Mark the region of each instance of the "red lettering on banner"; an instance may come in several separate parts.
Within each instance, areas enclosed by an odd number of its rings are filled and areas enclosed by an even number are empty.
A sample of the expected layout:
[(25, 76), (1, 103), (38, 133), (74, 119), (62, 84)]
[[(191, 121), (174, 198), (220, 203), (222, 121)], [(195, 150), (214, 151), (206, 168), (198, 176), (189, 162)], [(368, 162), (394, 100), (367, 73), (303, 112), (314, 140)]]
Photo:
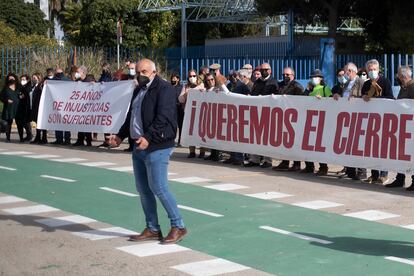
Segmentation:
[(316, 127), (311, 125), (313, 124), (312, 123), (313, 117), (318, 116), (318, 111), (316, 110), (307, 110), (307, 117), (306, 117), (304, 133), (302, 144), (302, 149), (308, 151), (312, 151), (314, 150), (314, 146), (309, 145), (309, 142), (310, 132), (314, 132), (316, 131)]
[(319, 117), (317, 130), (316, 135), (315, 147), (315, 151), (320, 152), (325, 152), (326, 148), (327, 147), (322, 146), (323, 131), (324, 127), (325, 119), (325, 111), (319, 111)]
[(351, 153), (353, 137), (354, 137), (355, 128), (357, 117), (357, 113), (352, 113), (351, 115), (351, 119), (350, 126), (348, 130), (347, 144), (345, 153), (346, 155), (350, 155)]
[(286, 132), (283, 133), (283, 143), (286, 148), (290, 148), (294, 145), (295, 135), (294, 129), (292, 125), (292, 122), (297, 122), (298, 118), (298, 112), (295, 108), (290, 108), (286, 110), (285, 109), (284, 124), (286, 128)]
[(401, 114), (400, 119), (399, 138), (398, 156), (398, 160), (411, 161), (411, 156), (406, 154), (405, 153), (405, 140), (411, 138), (411, 133), (406, 132), (406, 127), (407, 121), (409, 121), (413, 120), (413, 115), (411, 114)]
[(206, 102), (202, 102), (200, 110), (199, 125), (198, 133), (203, 142), (206, 142), (205, 136), (206, 134), (206, 125), (207, 117), (208, 105)]
[(358, 149), (360, 137), (361, 136), (365, 135), (365, 130), (362, 129), (362, 121), (368, 117), (368, 113), (358, 113), (358, 117), (355, 129), (355, 135), (353, 139), (352, 151), (352, 155), (357, 156), (363, 156), (363, 150)]
[(217, 127), (217, 103), (208, 103), (207, 122), (206, 120), (207, 128), (207, 137), (211, 139), (215, 138)]
[(247, 122), (249, 121), (245, 120), (245, 113), (248, 109), (249, 111), (250, 106), (244, 105), (240, 105), (239, 108), (239, 142), (244, 143), (249, 143), (249, 139), (244, 135), (245, 126), (249, 123)]
[(62, 110), (63, 104), (63, 102), (61, 101), (53, 101), (53, 110), (58, 110), (58, 111)]
[(228, 121), (227, 128), (227, 141), (239, 142), (238, 141), (238, 127), (236, 122), (237, 118), (237, 107), (238, 106), (229, 104), (227, 107), (227, 123)]
[[(364, 156), (367, 157), (373, 157), (378, 158), (379, 156), (379, 150), (380, 138), (378, 133), (381, 127), (381, 116), (377, 113), (370, 113), (369, 116), (367, 126), (364, 151)], [(371, 154), (371, 150), (372, 148), (372, 152)]]
[(270, 119), (270, 137), (269, 142), (272, 146), (277, 147), (278, 147), (282, 144), (283, 128), (283, 110), (277, 107), (272, 109)]
[(349, 113), (345, 112), (340, 112), (337, 117), (337, 121), (334, 141), (333, 148), (334, 153), (338, 154), (342, 154), (344, 151), (346, 147), (346, 140), (348, 140), (344, 137), (341, 137), (342, 131), (344, 127), (349, 127), (350, 116)]
[(189, 135), (192, 136), (193, 134), (195, 118), (196, 108), (196, 101), (192, 101), (191, 113), (190, 120)]
[(263, 144), (263, 145), (267, 145), (268, 144), (269, 136), (269, 128), (267, 127), (269, 123), (270, 109), (270, 107), (263, 107), (261, 111), (260, 119), (259, 121), (258, 108), (255, 106), (251, 106), (250, 111), (250, 144), (254, 144), (256, 143), (260, 145)]
[(227, 120), (223, 117), (223, 109), (226, 109), (226, 104), (220, 104), (222, 103), (218, 104), (217, 124), (217, 139), (220, 140), (225, 141), (226, 139), (226, 138), (222, 133), (223, 127), (223, 123), (226, 123)]
[(397, 132), (398, 126), (398, 117), (394, 114), (386, 113), (384, 114), (382, 131), (381, 154), (381, 158), (387, 159), (388, 158), (395, 160), (397, 157), (396, 151), (397, 147), (397, 138), (395, 134)]

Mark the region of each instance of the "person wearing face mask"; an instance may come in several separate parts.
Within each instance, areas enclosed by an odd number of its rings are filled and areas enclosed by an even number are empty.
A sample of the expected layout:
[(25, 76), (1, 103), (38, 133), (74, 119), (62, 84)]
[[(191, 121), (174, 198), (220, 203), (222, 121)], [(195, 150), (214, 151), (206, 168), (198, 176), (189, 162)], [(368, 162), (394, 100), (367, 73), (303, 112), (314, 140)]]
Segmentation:
[[(70, 143), (71, 135), (70, 131), (66, 131), (56, 130), (55, 132), (55, 136), (56, 140), (50, 144), (59, 145), (69, 145)], [(53, 79), (53, 80), (64, 81), (69, 81), (69, 78), (65, 76), (65, 75), (62, 68), (58, 67), (55, 70), (55, 75)]]
[(347, 81), (346, 77), (345, 76), (345, 69), (340, 68), (342, 69), (337, 70), (337, 75), (336, 73), (337, 78), (337, 82), (332, 88), (332, 93), (335, 100), (341, 97), (345, 88), (345, 84)]
[[(129, 61), (126, 64), (128, 72), (127, 75), (127, 79), (132, 80), (137, 80), (136, 67), (136, 63)], [(129, 144), (128, 148), (124, 149), (125, 152), (132, 152), (134, 144), (134, 140), (130, 137), (128, 137), (128, 144)]]
[(184, 110), (183, 105), (179, 102), (178, 98), (181, 93), (182, 89), (182, 85), (180, 83), (180, 77), (178, 73), (173, 73), (170, 78), (171, 85), (172, 85), (176, 93), (177, 103), (177, 112), (178, 132), (178, 136), (177, 147), (181, 147), (181, 143), (180, 145), (181, 139), (182, 130), (184, 115)]
[(11, 131), (13, 120), (15, 120), (20, 100), (19, 96), (20, 92), (19, 90), (18, 79), (16, 75), (10, 72), (6, 77), (5, 81), (5, 85), (3, 89), (1, 94), (0, 99), (3, 103), (2, 120), (7, 121), (6, 136), (6, 142), (10, 142)]
[[(31, 121), (37, 123), (38, 114), (41, 95), (42, 95), (43, 85), (43, 79), (41, 74), (39, 73), (34, 73), (32, 76), (32, 85), (33, 83), (32, 89), (30, 93), (31, 101)], [(36, 134), (34, 140), (29, 143), (34, 144), (43, 144), (47, 143), (47, 132), (46, 130), (38, 129), (36, 125)]]
[(53, 68), (47, 68), (46, 71), (45, 81), (47, 79), (52, 80), (54, 77), (55, 72), (54, 72)]
[[(305, 90), (305, 94), (311, 96), (318, 98), (316, 99), (321, 99), (325, 97), (331, 97), (332, 93), (330, 87), (324, 83), (324, 77), (322, 71), (318, 69), (315, 69), (310, 76), (310, 86)], [(305, 168), (300, 171), (302, 173), (314, 173), (315, 167), (313, 162), (305, 161)], [(328, 167), (326, 163), (319, 163), (319, 169), (315, 175), (322, 176), (327, 175), (328, 171)]]
[[(199, 83), (199, 79), (197, 78), (197, 74), (195, 70), (191, 69), (188, 73), (188, 80), (185, 86), (183, 86), (182, 90), (178, 98), (178, 100), (181, 104), (183, 108), (184, 111), (187, 100), (188, 94), (189, 93), (191, 89), (204, 89), (204, 85), (201, 83)], [(189, 153), (187, 157), (190, 158), (195, 158), (196, 156), (196, 152), (195, 154), (196, 147), (194, 146), (189, 146)], [(205, 158), (205, 150), (204, 148), (200, 148), (199, 156), (197, 157), (201, 158)]]
[[(379, 62), (375, 59), (367, 61), (365, 67), (367, 71), (369, 79), (364, 83), (361, 91), (362, 97), (365, 102), (369, 102), (371, 98), (394, 99), (391, 86), (391, 82), (386, 78), (379, 74)], [(368, 183), (379, 184), (385, 184), (388, 180), (388, 172), (386, 171), (371, 170), (371, 176), (362, 182)]]
[(367, 72), (366, 72), (365, 68), (361, 68), (357, 71), (359, 72), (357, 73), (360, 79), (364, 81), (364, 82), (368, 80)]
[[(129, 237), (129, 241), (139, 242), (150, 240), (159, 240), (163, 244), (171, 244), (179, 242), (188, 233), (179, 211), (175, 197), (169, 189), (168, 180), (168, 163), (174, 147), (177, 127), (176, 114), (176, 101), (175, 92), (170, 83), (161, 79), (157, 74), (155, 63), (147, 58), (138, 62), (137, 67), (138, 81), (139, 85), (134, 91), (127, 117), (118, 134), (111, 137), (110, 144), (119, 145), (121, 141), (130, 135), (135, 141), (132, 157), (136, 188), (139, 193), (142, 207), (145, 215), (146, 227), (139, 235), (133, 235)], [(156, 198), (158, 198), (168, 215), (171, 227), (168, 234), (164, 239), (158, 219)]]
[[(30, 121), (30, 97), (31, 85), (29, 80), (29, 76), (25, 74), (20, 77), (19, 98), (20, 100), (15, 120), (16, 120), (17, 129), (19, 134), (20, 142), (31, 141), (32, 137), (32, 133)], [(26, 132), (26, 138), (23, 137), (23, 130), (27, 131)]]
[[(350, 62), (345, 65), (343, 72), (345, 73), (341, 79), (342, 83), (345, 79), (345, 81), (341, 89), (337, 90), (333, 88), (332, 90), (334, 95), (333, 96), (336, 101), (341, 97), (347, 98), (349, 100), (353, 98), (361, 98), (361, 92), (364, 82), (358, 75), (358, 68), (354, 63)], [(346, 176), (354, 180), (360, 180), (366, 178), (366, 168), (345, 167), (342, 171), (338, 172), (339, 177), (344, 177)]]
[[(283, 69), (283, 80), (278, 83), (279, 89), (279, 94), (284, 95), (304, 95), (304, 88), (300, 83), (295, 80), (295, 71), (291, 67), (287, 67)], [(282, 160), (278, 165), (273, 167), (272, 170), (277, 171), (282, 171), (286, 170), (293, 171), (300, 171), (301, 167), (301, 161), (294, 161), (292, 166), (289, 168), (289, 160)]]
[[(78, 132), (77, 139), (77, 141), (72, 145), (75, 146), (84, 146), (86, 140), (86, 146), (92, 146), (92, 133), (88, 132)], [(75, 77), (76, 81), (88, 82), (92, 82), (90, 78), (87, 78), (88, 74), (88, 70), (87, 70), (86, 66), (83, 65), (76, 69)]]
[[(278, 94), (279, 89), (278, 84), (276, 80), (272, 78), (271, 73), (272, 75), (272, 70), (270, 64), (264, 62), (260, 67), (261, 78), (257, 79), (254, 83), (251, 93), (251, 96), (258, 96), (265, 95)], [(259, 166), (262, 168), (267, 168), (272, 167), (272, 159), (269, 157), (256, 155), (254, 154), (250, 154), (248, 162), (243, 165), (246, 167), (252, 167)]]
[[(397, 99), (414, 99), (414, 82), (412, 74), (412, 69), (408, 66), (399, 66), (397, 74), (397, 81), (400, 86), (400, 90)], [(385, 187), (390, 188), (400, 187), (404, 187), (406, 175), (402, 173), (398, 173), (395, 180), (391, 183), (385, 185)], [(414, 176), (412, 173), (411, 178), (411, 185), (406, 188), (407, 191), (414, 191)]]

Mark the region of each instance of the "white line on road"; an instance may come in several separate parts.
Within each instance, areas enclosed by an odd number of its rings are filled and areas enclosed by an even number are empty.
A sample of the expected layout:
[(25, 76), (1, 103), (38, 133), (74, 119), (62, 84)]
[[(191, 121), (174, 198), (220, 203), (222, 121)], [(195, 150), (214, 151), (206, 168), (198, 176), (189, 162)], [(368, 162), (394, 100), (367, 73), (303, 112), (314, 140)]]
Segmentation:
[(414, 261), (402, 258), (391, 256), (387, 256), (389, 257), (385, 257), (385, 259), (392, 261), (398, 262), (414, 266)]
[(8, 152), (1, 152), (0, 154), (7, 155), (26, 155), (33, 154), (32, 152), (22, 151), (12, 151)]
[(136, 256), (141, 257), (155, 256), (158, 255), (178, 252), (191, 250), (190, 249), (185, 247), (174, 244), (163, 245), (157, 242), (158, 243), (143, 243), (134, 245), (119, 247), (117, 247), (117, 249)]
[(2, 166), (0, 166), (0, 170), (1, 169), (12, 171), (17, 171), (15, 170), (17, 169), (8, 167)]
[(26, 215), (42, 213), (57, 211), (59, 211), (60, 210), (46, 205), (34, 205), (32, 206), (19, 207), (15, 208), (3, 209), (3, 211), (14, 215)]
[(126, 192), (110, 188), (106, 187), (100, 187), (100, 189), (115, 193), (131, 197), (138, 197), (138, 195), (136, 194)]
[(53, 180), (58, 180), (66, 182), (76, 182), (76, 180), (65, 178), (53, 176), (47, 175), (40, 175), (40, 177), (44, 178), (55, 179)]
[(215, 213), (202, 210), (186, 206), (182, 205), (178, 205), (178, 208), (186, 210), (191, 211), (202, 214), (214, 217), (223, 217), (223, 215)]
[(53, 159), (50, 161), (63, 162), (74, 162), (87, 161), (87, 159), (79, 158), (66, 158), (62, 159)]
[(106, 162), (90, 162), (88, 163), (77, 163), (78, 165), (82, 165), (92, 167), (100, 167), (116, 165), (116, 163)]
[(268, 226), (260, 226), (259, 228), (277, 233), (278, 233), (294, 237), (305, 240), (310, 241), (316, 242), (324, 244), (332, 244), (333, 242), (316, 238), (311, 237), (291, 232), (285, 230), (272, 227)]
[(232, 273), (250, 269), (249, 267), (242, 265), (223, 259), (214, 259), (210, 260), (202, 261), (197, 262), (187, 263), (174, 266), (170, 267), (190, 275), (201, 275), (205, 276), (216, 275), (221, 275), (227, 273)]
[(56, 158), (61, 157), (57, 155), (43, 154), (39, 154), (41, 155), (30, 155), (25, 157), (36, 159), (45, 159)]

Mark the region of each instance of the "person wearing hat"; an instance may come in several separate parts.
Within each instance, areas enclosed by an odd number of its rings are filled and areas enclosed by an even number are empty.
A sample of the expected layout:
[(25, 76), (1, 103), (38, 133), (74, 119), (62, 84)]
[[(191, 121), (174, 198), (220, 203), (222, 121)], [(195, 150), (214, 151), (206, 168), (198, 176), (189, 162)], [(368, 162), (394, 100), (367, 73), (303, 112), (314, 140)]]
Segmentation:
[[(310, 85), (305, 93), (309, 95), (309, 96), (313, 96), (319, 99), (323, 97), (331, 97), (332, 93), (330, 87), (324, 83), (324, 77), (320, 69), (315, 69), (310, 76)], [(305, 168), (300, 172), (304, 173), (313, 173), (315, 169), (314, 162), (305, 161), (305, 165), (306, 164)], [(320, 167), (316, 175), (320, 176), (327, 175), (328, 171), (328, 167), (326, 163), (319, 163)]]
[(217, 87), (222, 87), (220, 86), (227, 83), (227, 78), (223, 75), (222, 75), (220, 71), (221, 65), (217, 63), (213, 63), (215, 64), (211, 64), (209, 68), (211, 75), (212, 73), (215, 77), (216, 88)]

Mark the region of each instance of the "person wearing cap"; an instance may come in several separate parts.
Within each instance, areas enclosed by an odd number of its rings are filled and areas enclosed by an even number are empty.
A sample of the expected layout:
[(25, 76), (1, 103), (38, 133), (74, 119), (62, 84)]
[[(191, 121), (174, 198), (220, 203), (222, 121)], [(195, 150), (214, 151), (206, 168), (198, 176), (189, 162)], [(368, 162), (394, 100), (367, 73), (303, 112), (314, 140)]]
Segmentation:
[[(315, 69), (310, 76), (310, 81), (311, 87), (304, 93), (317, 98), (320, 99), (324, 97), (331, 97), (332, 93), (330, 87), (324, 83), (324, 77), (320, 69)], [(314, 166), (314, 162), (305, 161), (305, 165), (306, 164), (305, 168), (300, 173), (314, 173), (315, 168)], [(319, 163), (319, 169), (316, 175), (321, 176), (327, 175), (328, 171), (328, 167), (326, 163)]]
[[(290, 67), (285, 67), (283, 70), (283, 80), (278, 83), (279, 87), (279, 93), (283, 95), (304, 95), (304, 88), (300, 83), (295, 80), (295, 71)], [(292, 167), (289, 167), (289, 160), (282, 160), (279, 165), (272, 168), (273, 170), (278, 171), (282, 170), (297, 171), (301, 169), (301, 161), (293, 161)]]
[(227, 83), (227, 78), (221, 74), (220, 70), (221, 66), (221, 65), (217, 63), (213, 63), (215, 64), (210, 65), (209, 69), (211, 74), (213, 74), (215, 78), (216, 87), (222, 87), (220, 86)]
[[(366, 102), (370, 101), (371, 98), (383, 98), (394, 99), (391, 86), (391, 82), (386, 78), (379, 74), (379, 63), (376, 59), (372, 59), (367, 61), (365, 66), (368, 74), (369, 80), (365, 81), (363, 86), (361, 92), (363, 100)], [(388, 180), (388, 171), (371, 170), (371, 176), (362, 182), (368, 183), (385, 184)]]
[(242, 68), (242, 70), (247, 70), (247, 71), (250, 75), (251, 76), (253, 72), (253, 68), (251, 64), (244, 64)]

